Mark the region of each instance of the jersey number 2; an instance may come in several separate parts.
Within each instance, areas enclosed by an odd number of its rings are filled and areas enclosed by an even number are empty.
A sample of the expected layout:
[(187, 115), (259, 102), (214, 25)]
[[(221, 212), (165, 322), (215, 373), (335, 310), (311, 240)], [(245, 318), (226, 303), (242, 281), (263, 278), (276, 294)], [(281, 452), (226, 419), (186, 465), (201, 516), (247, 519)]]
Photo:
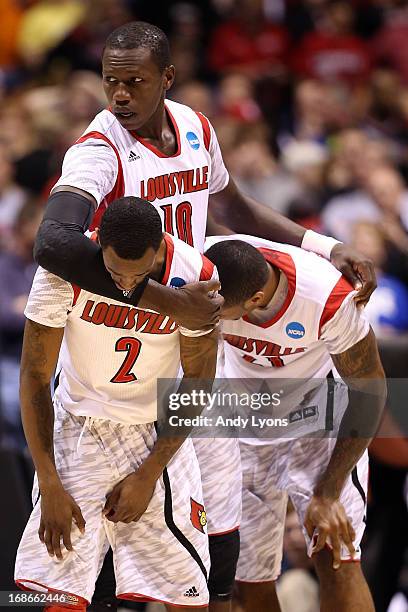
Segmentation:
[(137, 378), (135, 374), (131, 371), (140, 353), (141, 347), (141, 342), (135, 338), (131, 337), (123, 337), (118, 339), (115, 345), (115, 351), (118, 352), (127, 351), (127, 354), (122, 364), (119, 369), (113, 377), (110, 382), (115, 383), (126, 383), (135, 381)]

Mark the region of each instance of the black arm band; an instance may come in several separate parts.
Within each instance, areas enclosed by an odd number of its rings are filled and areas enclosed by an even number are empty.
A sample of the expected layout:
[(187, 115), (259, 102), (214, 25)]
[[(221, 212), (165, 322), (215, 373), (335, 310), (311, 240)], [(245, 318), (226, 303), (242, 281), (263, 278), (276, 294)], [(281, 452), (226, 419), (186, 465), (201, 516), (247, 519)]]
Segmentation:
[(148, 277), (126, 298), (116, 286), (104, 265), (101, 248), (98, 244), (86, 237), (83, 233), (88, 227), (93, 215), (93, 208), (91, 202), (81, 195), (66, 191), (54, 194), (50, 197), (43, 220), (38, 231), (34, 247), (34, 257), (37, 263), (47, 270), (69, 282), (73, 283), (85, 290), (112, 299), (136, 306), (139, 301), (148, 282)]

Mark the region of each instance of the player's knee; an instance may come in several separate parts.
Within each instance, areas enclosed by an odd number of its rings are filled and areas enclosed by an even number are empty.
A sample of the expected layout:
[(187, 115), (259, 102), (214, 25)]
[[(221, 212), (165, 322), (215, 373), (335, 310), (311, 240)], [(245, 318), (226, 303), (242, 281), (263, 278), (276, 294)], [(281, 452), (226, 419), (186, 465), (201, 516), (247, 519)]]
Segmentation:
[(211, 567), (209, 575), (208, 587), (211, 600), (228, 601), (232, 596), (240, 545), (239, 531), (235, 530), (226, 534), (209, 536), (209, 544)]
[(356, 580), (363, 576), (360, 562), (357, 560), (353, 562), (347, 561), (342, 561), (338, 569), (333, 569), (333, 558), (332, 551), (326, 548), (315, 555), (313, 557), (315, 567), (320, 583), (328, 585), (341, 585), (339, 584), (349, 585), (351, 581)]

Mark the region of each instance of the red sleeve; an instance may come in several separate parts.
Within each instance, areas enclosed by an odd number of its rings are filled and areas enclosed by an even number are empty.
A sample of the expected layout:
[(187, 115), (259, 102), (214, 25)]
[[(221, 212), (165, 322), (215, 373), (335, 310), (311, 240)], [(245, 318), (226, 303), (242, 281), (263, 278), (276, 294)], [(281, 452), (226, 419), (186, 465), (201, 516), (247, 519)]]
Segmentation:
[(214, 264), (208, 259), (203, 255), (201, 255), (202, 259), (202, 267), (199, 279), (201, 281), (206, 280), (210, 280), (212, 277), (214, 269)]
[(333, 289), (326, 301), (319, 323), (319, 337), (320, 337), (323, 326), (331, 320), (340, 307), (344, 300), (354, 289), (346, 279), (342, 276)]
[(203, 131), (203, 135), (205, 147), (209, 152), (209, 149), (211, 141), (211, 134), (209, 120), (202, 113), (198, 112), (196, 112), (197, 115), (201, 123)]

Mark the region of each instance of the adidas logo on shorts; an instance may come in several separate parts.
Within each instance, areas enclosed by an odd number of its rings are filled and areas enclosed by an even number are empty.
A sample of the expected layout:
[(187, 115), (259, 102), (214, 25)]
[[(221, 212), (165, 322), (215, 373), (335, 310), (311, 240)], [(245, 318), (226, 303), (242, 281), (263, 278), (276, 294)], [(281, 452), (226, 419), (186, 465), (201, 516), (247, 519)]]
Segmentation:
[(140, 159), (140, 155), (137, 154), (131, 150), (129, 155), (128, 160), (129, 162), (134, 161), (138, 159)]
[(198, 597), (199, 595), (199, 593), (194, 585), (192, 587), (188, 589), (184, 592), (184, 596), (187, 597)]

